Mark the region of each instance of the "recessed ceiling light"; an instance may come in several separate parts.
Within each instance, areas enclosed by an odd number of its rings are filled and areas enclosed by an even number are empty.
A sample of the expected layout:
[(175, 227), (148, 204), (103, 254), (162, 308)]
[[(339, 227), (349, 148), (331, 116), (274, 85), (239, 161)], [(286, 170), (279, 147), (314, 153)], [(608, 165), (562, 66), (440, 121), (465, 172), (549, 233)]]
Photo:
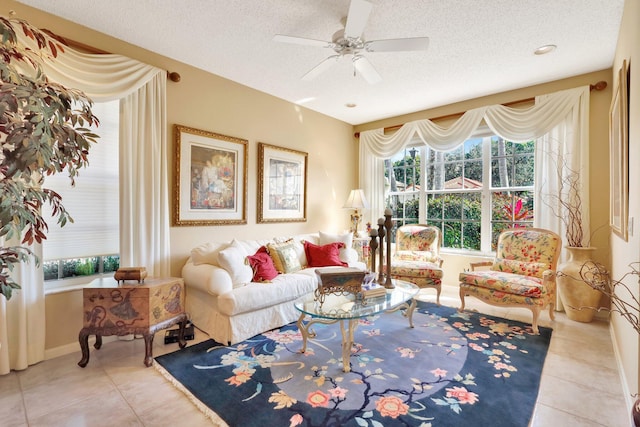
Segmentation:
[(348, 108), (354, 108), (358, 105), (354, 103), (347, 103), (344, 105)]
[(557, 48), (557, 46), (552, 44), (547, 44), (549, 45), (545, 45), (541, 46), (534, 50), (534, 54), (539, 55), (541, 55), (549, 53)]

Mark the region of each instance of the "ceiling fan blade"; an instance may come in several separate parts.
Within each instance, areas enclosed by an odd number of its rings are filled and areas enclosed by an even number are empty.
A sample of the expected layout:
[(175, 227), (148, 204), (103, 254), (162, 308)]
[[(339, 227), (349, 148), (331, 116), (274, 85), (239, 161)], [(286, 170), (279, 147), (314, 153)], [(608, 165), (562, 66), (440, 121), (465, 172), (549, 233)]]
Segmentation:
[(330, 42), (313, 39), (284, 35), (278, 34), (274, 36), (273, 41), (280, 42), (295, 44), (311, 46), (324, 47), (333, 47), (334, 43)]
[(304, 81), (308, 81), (312, 80), (333, 66), (337, 61), (340, 57), (340, 55), (332, 55), (327, 58), (321, 62), (303, 76), (302, 79)]
[(404, 51), (418, 51), (427, 50), (429, 43), (429, 37), (417, 37), (415, 38), (389, 39), (370, 41), (365, 43), (365, 50), (369, 52), (381, 52)]
[(360, 38), (363, 32), (373, 5), (367, 1), (363, 0), (351, 0), (344, 31), (344, 38)]
[(369, 61), (364, 56), (356, 55), (353, 59), (353, 63), (355, 68), (363, 77), (369, 84), (375, 84), (381, 81), (383, 79), (380, 75)]

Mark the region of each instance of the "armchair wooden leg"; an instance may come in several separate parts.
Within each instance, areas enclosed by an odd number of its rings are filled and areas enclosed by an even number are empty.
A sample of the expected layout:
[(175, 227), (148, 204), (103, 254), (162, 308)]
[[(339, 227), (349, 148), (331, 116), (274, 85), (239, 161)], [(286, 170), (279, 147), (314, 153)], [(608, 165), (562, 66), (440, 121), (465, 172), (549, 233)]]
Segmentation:
[(464, 311), (465, 305), (465, 299), (466, 293), (465, 291), (461, 286), (459, 292), (461, 303), (461, 305), (458, 311)]
[(540, 311), (540, 307), (535, 307), (537, 308), (531, 308), (531, 310), (533, 314), (533, 319), (532, 326), (533, 332), (535, 335), (539, 335), (538, 323), (538, 319)]

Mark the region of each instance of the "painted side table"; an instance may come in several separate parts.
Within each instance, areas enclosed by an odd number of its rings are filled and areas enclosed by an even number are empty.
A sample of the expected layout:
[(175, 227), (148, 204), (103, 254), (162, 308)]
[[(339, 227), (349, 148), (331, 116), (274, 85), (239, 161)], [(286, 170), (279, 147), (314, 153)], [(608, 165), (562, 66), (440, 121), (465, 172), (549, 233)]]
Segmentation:
[(96, 335), (95, 349), (100, 349), (102, 345), (102, 336), (137, 334), (143, 336), (145, 341), (145, 354), (144, 363), (147, 367), (153, 364), (152, 350), (154, 334), (158, 331), (179, 323), (179, 348), (185, 348), (184, 330), (188, 317), (184, 308), (185, 297), (183, 280), (179, 278), (147, 278), (143, 283), (131, 282), (118, 283), (114, 278), (101, 278), (93, 281), (83, 289), (83, 311), (84, 315), (83, 326), (79, 333), (79, 341), (83, 357), (77, 364), (81, 367), (86, 367), (90, 356), (88, 341), (90, 335)]

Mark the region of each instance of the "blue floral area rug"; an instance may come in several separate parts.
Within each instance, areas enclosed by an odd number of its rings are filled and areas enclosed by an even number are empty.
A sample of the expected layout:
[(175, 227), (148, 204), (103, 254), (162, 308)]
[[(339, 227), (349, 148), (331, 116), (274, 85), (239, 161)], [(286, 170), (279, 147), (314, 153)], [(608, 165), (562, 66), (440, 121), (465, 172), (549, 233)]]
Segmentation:
[(295, 324), (268, 332), (233, 346), (224, 346), (209, 340), (157, 358), (155, 366), (170, 380), (193, 399), (195, 404), (218, 424), (232, 426), (305, 426), (309, 427), (332, 426), (421, 426), (425, 427), (456, 426), (526, 427), (530, 421), (538, 393), (541, 373), (551, 337), (551, 329), (540, 327), (540, 335), (533, 335), (530, 325), (473, 312), (460, 313), (454, 308), (419, 302), (413, 318), (415, 328), (410, 328), (408, 321), (400, 312), (388, 313), (360, 320), (356, 330), (350, 360), (351, 372), (345, 373), (342, 366), (340, 325), (313, 325), (316, 336), (309, 340), (306, 353), (300, 353), (302, 338)]

